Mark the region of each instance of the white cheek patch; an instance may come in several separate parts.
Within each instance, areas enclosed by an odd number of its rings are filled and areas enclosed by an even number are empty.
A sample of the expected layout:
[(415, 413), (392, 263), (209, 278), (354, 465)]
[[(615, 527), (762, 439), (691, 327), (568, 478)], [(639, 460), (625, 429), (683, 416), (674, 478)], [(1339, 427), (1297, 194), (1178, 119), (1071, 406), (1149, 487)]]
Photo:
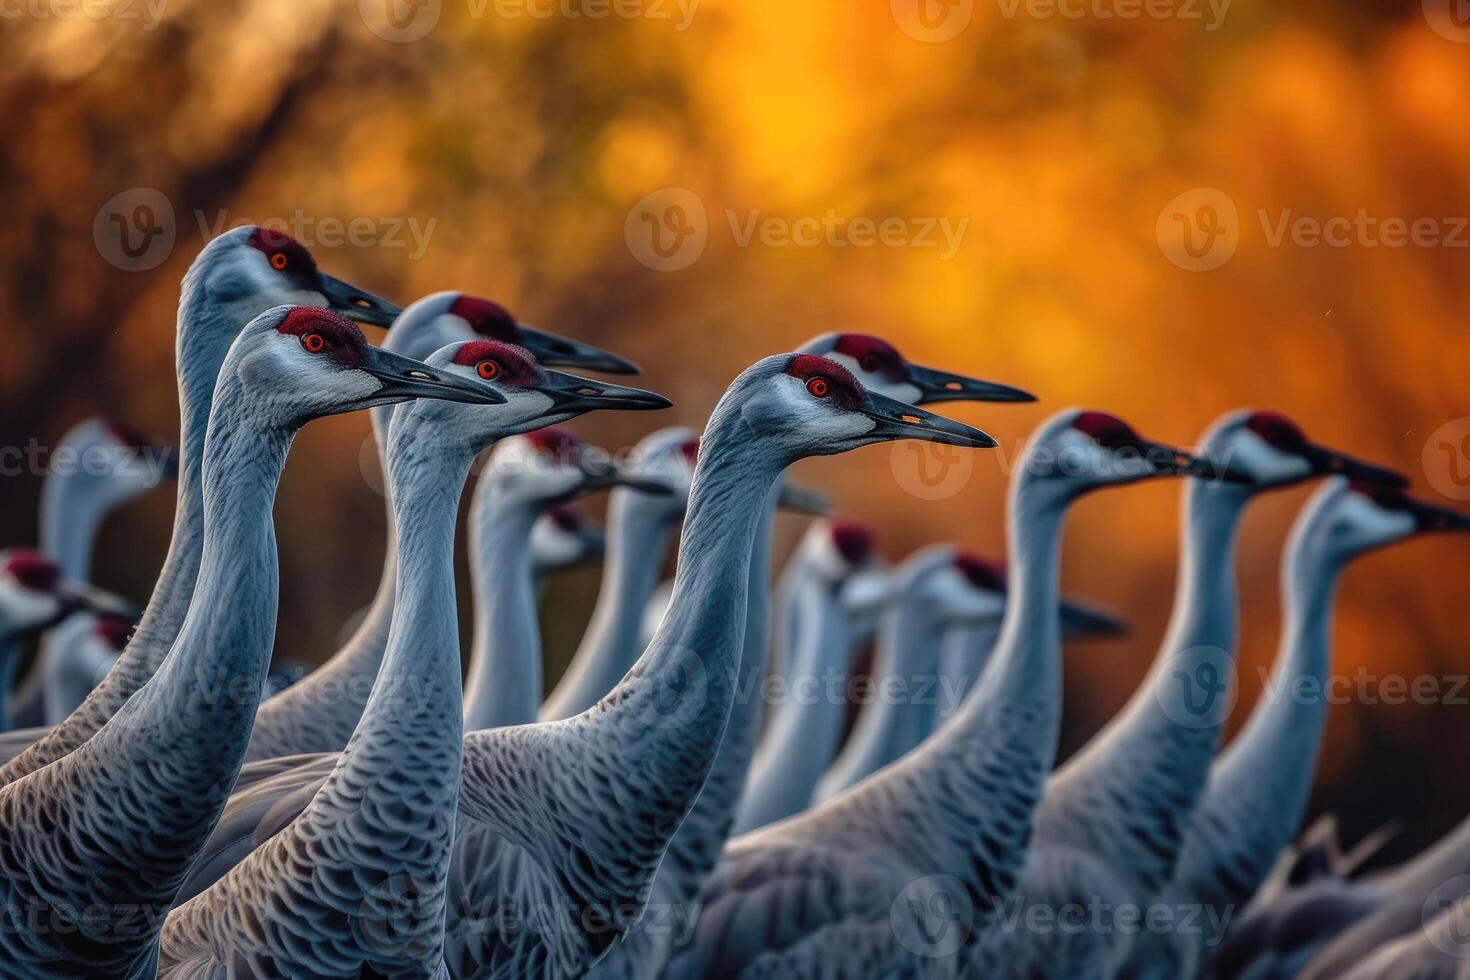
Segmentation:
[(948, 621), (961, 620), (971, 622), (986, 621), (1000, 618), (1004, 608), (1004, 600), (971, 584), (957, 568), (951, 566), (940, 570), (934, 577), (932, 588), (942, 618)]
[(1345, 495), (1339, 511), (1340, 519), (1339, 527), (1342, 535), (1355, 546), (1366, 547), (1391, 542), (1411, 535), (1416, 530), (1416, 519), (1404, 511), (1387, 510), (1360, 493), (1348, 491)]
[(1305, 459), (1294, 454), (1285, 453), (1271, 446), (1253, 432), (1243, 429), (1226, 451), (1232, 454), (1226, 458), (1210, 461), (1233, 466), (1250, 474), (1263, 484), (1283, 483), (1303, 478), (1309, 474), (1310, 466)]

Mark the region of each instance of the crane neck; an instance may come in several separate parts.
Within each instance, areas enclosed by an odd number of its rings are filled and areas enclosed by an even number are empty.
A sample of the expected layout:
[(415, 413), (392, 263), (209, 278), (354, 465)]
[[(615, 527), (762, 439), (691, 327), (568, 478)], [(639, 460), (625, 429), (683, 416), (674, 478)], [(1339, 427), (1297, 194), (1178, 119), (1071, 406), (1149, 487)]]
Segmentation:
[(394, 412), (392, 407), (378, 406), (370, 410), (372, 436), (382, 475), (386, 525), (386, 548), (378, 586), (369, 609), (349, 639), (330, 658), (297, 683), (265, 700), (258, 713), (247, 758), (252, 760), (342, 749), (359, 722), (384, 658), (394, 613), (398, 574), (397, 525), (387, 449)]
[(621, 679), (640, 654), (639, 633), (645, 609), (658, 584), (661, 568), (678, 522), (665, 503), (653, 500), (629, 488), (616, 488), (609, 495), (604, 576), (589, 624), (568, 669), (540, 712), (545, 721), (578, 715), (600, 699)]
[(1181, 550), (1176, 597), (1168, 630), (1150, 673), (1123, 711), (1050, 778), (1037, 818), (1037, 840), (1099, 854), (1134, 877), (1148, 891), (1165, 885), (1185, 840), (1189, 816), (1204, 791), (1231, 701), (1238, 609), (1234, 570), (1237, 530), (1251, 491), (1230, 485), (1193, 481), (1185, 488)]
[(485, 475), (476, 488), (471, 509), (470, 550), (475, 612), (474, 634), (470, 665), (465, 685), (464, 724), (470, 730), (536, 722), (543, 691), (541, 641), (530, 553), (531, 537), (540, 508), (528, 501), (515, 499), (496, 484), (493, 475)]
[(1038, 468), (1024, 461), (1010, 488), (1008, 508), (1009, 594), (996, 650), (977, 688), (947, 725), (909, 754), (810, 814), (818, 821), (830, 813), (874, 811), (865, 819), (883, 819), (919, 866), (955, 868), (975, 895), (976, 907), (987, 906), (997, 882), (1018, 875), (1027, 850), (1033, 814), (1054, 761), (1060, 719), (1061, 681), (1059, 605), (1060, 542), (1070, 498), (1048, 483)]
[(180, 407), (180, 432), (175, 514), (169, 548), (149, 601), (136, 630), (113, 667), (79, 707), (48, 734), (0, 769), (0, 784), (7, 784), (68, 754), (92, 737), (153, 675), (176, 641), (192, 600), (199, 571), (204, 533), (202, 468), (215, 384), (230, 346), (241, 327), (259, 312), (242, 303), (224, 304), (211, 297), (203, 281), (204, 272), (196, 264), (184, 278), (177, 320), (176, 335), (176, 366)]
[(820, 799), (830, 798), (891, 763), (917, 746), (937, 726), (937, 687), (942, 630), (940, 621), (921, 593), (925, 586), (922, 575), (910, 579), (899, 597), (880, 616), (873, 681), (877, 699), (863, 710), (848, 742), (821, 783), (818, 793)]
[(339, 797), (352, 797), (359, 807), (363, 796), (414, 800), (407, 819), (420, 819), (442, 828), (446, 812), (452, 816), (458, 785), (462, 736), (459, 638), (455, 607), (454, 542), (459, 503), (475, 450), (443, 436), (447, 428), (442, 406), (410, 402), (397, 408), (387, 449), (388, 475), (397, 518), (397, 576), (395, 612), (383, 660), (361, 718), (320, 798), (330, 808)]
[[(98, 478), (86, 476), (79, 471), (63, 472), (53, 468), (43, 481), (39, 518), (39, 549), (58, 564), (66, 578), (78, 581), (90, 581), (91, 561), (95, 537), (108, 509), (107, 497), (98, 484)], [(58, 451), (69, 447), (84, 452), (85, 447), (64, 440)]]
[(793, 618), (790, 666), (784, 675), (787, 698), (773, 712), (766, 737), (759, 743), (733, 832), (739, 835), (806, 809), (823, 772), (835, 756), (840, 744), (846, 706), (832, 680), (841, 681), (850, 637), (834, 584), (815, 574), (804, 573), (790, 583), (783, 614)]

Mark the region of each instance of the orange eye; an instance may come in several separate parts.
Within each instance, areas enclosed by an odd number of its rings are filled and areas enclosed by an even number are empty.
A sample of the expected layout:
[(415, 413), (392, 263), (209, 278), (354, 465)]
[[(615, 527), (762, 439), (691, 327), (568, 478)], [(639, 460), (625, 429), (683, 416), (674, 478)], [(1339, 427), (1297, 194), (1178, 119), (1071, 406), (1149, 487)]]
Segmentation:
[(319, 333), (312, 332), (304, 335), (301, 342), (304, 349), (310, 353), (316, 354), (322, 352), (327, 345), (326, 339)]
[(808, 390), (814, 397), (823, 398), (829, 394), (830, 388), (828, 381), (820, 377), (814, 377), (809, 379), (806, 386)]
[(278, 252), (270, 256), (270, 263), (274, 269), (281, 271), (285, 270), (288, 264), (288, 256), (283, 252)]
[(482, 379), (489, 380), (494, 379), (500, 372), (500, 368), (498, 364), (492, 360), (487, 359), (478, 363), (477, 368), (477, 373)]

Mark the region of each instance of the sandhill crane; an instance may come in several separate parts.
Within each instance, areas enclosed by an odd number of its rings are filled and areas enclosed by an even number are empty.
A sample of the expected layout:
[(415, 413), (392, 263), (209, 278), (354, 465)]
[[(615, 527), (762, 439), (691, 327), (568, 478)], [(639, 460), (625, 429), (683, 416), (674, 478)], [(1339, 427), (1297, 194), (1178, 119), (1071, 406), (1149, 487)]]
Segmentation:
[[(440, 404), (402, 405), (391, 419), (387, 455), (398, 529), (399, 592), (386, 655), (362, 718), (327, 779), (301, 814), (210, 888), (171, 913), (161, 942), (160, 977), (182, 977), (228, 970), (258, 975), (442, 974), (446, 881), (460, 777), (460, 658), (454, 611), (453, 542), (459, 495), (476, 453), (503, 435), (502, 408)], [(489, 379), (505, 398), (557, 417), (597, 408), (661, 408), (669, 402), (648, 392), (602, 385), (583, 397), (584, 380), (540, 369), (526, 353), (503, 343), (475, 341), (450, 346), (430, 357), (428, 364), (467, 379)], [(587, 479), (580, 467), (566, 491)], [(530, 583), (529, 567), (511, 571)], [(539, 698), (531, 698), (525, 713), (532, 717)]]
[[(1052, 763), (1060, 718), (1059, 564), (1061, 527), (1070, 504), (1089, 491), (1167, 474), (1203, 472), (1198, 460), (1143, 439), (1124, 423), (1103, 413), (1068, 410), (1049, 420), (1029, 443), (1009, 495), (1010, 591), (1000, 645), (983, 680), (956, 717), (922, 747), (841, 795), (802, 814), (731, 841), (702, 896), (702, 912), (694, 942), (670, 963), (670, 978), (739, 976), (746, 968), (766, 976), (885, 976), (935, 963), (938, 952), (962, 952), (966, 936), (952, 933), (947, 913), (972, 908), (975, 928), (984, 928), (1016, 885), (1035, 806)], [(937, 941), (956, 940), (946, 951), (933, 948)]]
[[(341, 750), (354, 730), (382, 660), (392, 616), (396, 577), (393, 541), (394, 523), (390, 489), (384, 488), (389, 540), (380, 581), (373, 603), (352, 637), (329, 659), (301, 681), (262, 704), (253, 733), (248, 757), (251, 761), (301, 754)], [(616, 355), (521, 324), (498, 303), (457, 292), (442, 292), (417, 300), (396, 319), (383, 342), (384, 348), (413, 357), (424, 357), (448, 344), (482, 338), (523, 345), (540, 363), (550, 366), (578, 366), (618, 373), (634, 372), (634, 366)], [(370, 413), (380, 459), (384, 450), (389, 416), (384, 409)], [(546, 422), (565, 421), (576, 413), (561, 416), (545, 415)]]
[(535, 590), (538, 598), (545, 592), (549, 578), (556, 573), (585, 565), (600, 564), (605, 553), (605, 535), (603, 527), (573, 502), (555, 506), (538, 518), (533, 528), (530, 543), (530, 558)]
[[(588, 492), (620, 485), (642, 494), (673, 495), (671, 486), (629, 472), (594, 454), (570, 431), (550, 426), (500, 444), (490, 457), (474, 494), (470, 523), (472, 563), (476, 613), (473, 649), (465, 682), (464, 719), (467, 730), (535, 722), (543, 695), (540, 634), (536, 614), (530, 540), (539, 515), (557, 503)], [(495, 657), (495, 648), (512, 654)]]
[[(674, 607), (653, 645), (614, 690), (590, 711), (558, 723), (495, 729), (467, 734), (460, 812), (492, 829), (493, 853), (470, 856), (484, 881), (513, 881), (514, 894), (502, 893), (494, 916), (481, 920), (474, 908), (453, 933), (461, 948), (448, 954), (451, 971), (473, 977), (493, 968), (515, 975), (583, 973), (636, 918), (664, 851), (707, 779), (734, 694), (734, 669), (746, 646), (744, 624), (753, 546), (770, 514), (770, 487), (795, 457), (833, 454), (902, 437), (986, 447), (995, 443), (980, 431), (864, 390), (842, 366), (811, 355), (781, 355), (760, 361), (734, 381), (711, 418), (697, 467), (681, 551)], [(271, 798), (266, 810), (281, 803), (277, 780), (296, 781), (304, 767), (283, 759), (282, 772), (263, 778), (236, 797), (244, 807), (257, 792)], [(733, 799), (723, 809), (727, 826)], [(555, 929), (541, 916), (556, 915)]]
[(245, 323), (275, 305), (293, 302), (336, 309), (363, 323), (387, 325), (399, 308), (319, 271), (310, 253), (290, 237), (271, 229), (245, 225), (214, 238), (196, 258), (183, 280), (176, 334), (176, 354), (181, 420), (177, 505), (169, 551), (140, 625), (116, 665), (76, 711), (51, 731), (30, 730), (0, 740), (0, 758), (10, 760), (0, 771), (0, 784), (8, 783), (67, 754), (90, 738), (151, 677), (172, 645), (192, 600), (203, 533), (203, 505), (200, 475), (204, 440), (216, 378), (230, 344)]
[(367, 345), (355, 324), (339, 314), (309, 307), (274, 308), (244, 326), (223, 362), (213, 400), (201, 473), (205, 528), (196, 598), (174, 644), (152, 677), (84, 746), (0, 791), (0, 896), (9, 907), (35, 910), (43, 923), (85, 907), (130, 910), (142, 920), (134, 928), (107, 921), (86, 921), (75, 930), (8, 929), (0, 939), (5, 961), (25, 972), (46, 974), (60, 968), (107, 976), (145, 975), (156, 961), (158, 922), (222, 811), (243, 756), (270, 657), (276, 607), (276, 556), (271, 514), (275, 490), (295, 431), (315, 417), (427, 396), (491, 404), (505, 400), (490, 387)]
[[(1050, 779), (1036, 818), (1036, 833), (1021, 888), (1022, 901), (1049, 908), (1071, 907), (1096, 895), (1144, 904), (1166, 884), (1192, 807), (1201, 792), (1229, 701), (1222, 696), (1199, 708), (1177, 696), (1178, 678), (1228, 677), (1235, 642), (1234, 539), (1240, 516), (1253, 495), (1334, 471), (1349, 470), (1391, 482), (1402, 478), (1310, 443), (1296, 426), (1273, 412), (1237, 412), (1224, 417), (1205, 435), (1203, 456), (1229, 468), (1234, 480), (1193, 481), (1186, 490), (1179, 595), (1170, 629), (1151, 675), (1127, 709)], [(1081, 936), (1057, 929), (1044, 936), (995, 935), (980, 956), (983, 962), (1015, 962), (1024, 954), (1034, 973), (1067, 977), (1087, 963), (1121, 964), (1134, 937), (1131, 930), (1090, 930)]]
[[(1190, 825), (1172, 883), (1185, 900), (1238, 909), (1248, 902), (1280, 851), (1288, 845), (1305, 809), (1326, 716), (1327, 698), (1288, 695), (1313, 682), (1321, 692), (1331, 665), (1331, 618), (1338, 580), (1348, 564), (1360, 556), (1419, 534), (1470, 530), (1470, 517), (1417, 499), (1397, 490), (1335, 477), (1315, 494), (1293, 528), (1281, 580), (1287, 614), (1275, 670), (1243, 729), (1211, 769), (1205, 793)], [(1444, 851), (1437, 851), (1404, 875), (1402, 885), (1422, 903), (1434, 886), (1457, 873), (1452, 862), (1465, 860), (1464, 841), (1451, 838)], [(1313, 962), (1310, 975), (1327, 978), (1367, 952), (1349, 940), (1331, 955), (1331, 969), (1320, 973)], [(1362, 936), (1388, 937), (1361, 924)], [(1386, 916), (1385, 923), (1403, 911), (1397, 908)]]
[[(655, 882), (654, 900), (663, 907), (693, 909), (704, 881), (718, 859), (729, 832), (761, 725), (762, 698), (746, 695), (735, 702), (721, 747), (701, 794), (669, 848), (669, 855)], [(875, 395), (899, 401), (893, 392), (916, 402), (955, 400), (1029, 401), (1033, 397), (1017, 389), (919, 367), (908, 362), (893, 348), (877, 338), (848, 334), (816, 338), (800, 351), (806, 355), (830, 346), (842, 365), (855, 363), (860, 384)], [(757, 545), (752, 559), (747, 626), (740, 666), (742, 689), (758, 690), (766, 651), (769, 576), (769, 507), (757, 535)], [(667, 929), (657, 934), (647, 928), (637, 930), (599, 966), (598, 977), (638, 977), (658, 974), (669, 954), (671, 937)], [(852, 342), (861, 343), (861, 354), (855, 358), (849, 351)]]
[(867, 566), (874, 554), (874, 538), (867, 528), (849, 521), (819, 521), (810, 527), (783, 577), (788, 605), (782, 618), (793, 621), (787, 667), (778, 675), (785, 679), (786, 699), (773, 708), (768, 731), (754, 755), (732, 834), (742, 833), (804, 809), (810, 801), (814, 785), (839, 748), (846, 704), (822, 686), (830, 676), (846, 677), (852, 647), (840, 595), (853, 574)]
[[(713, 412), (701, 443), (681, 545), (673, 604), (654, 642), (625, 678), (593, 709), (559, 723), (475, 732), (467, 736), (461, 813), (486, 823), (519, 849), (517, 891), (504, 897), (501, 916), (475, 923), (473, 958), (449, 963), (458, 975), (481, 975), (494, 965), (508, 975), (570, 975), (584, 972), (632, 922), (627, 913), (641, 909), (664, 850), (707, 780), (734, 696), (736, 665), (743, 650), (753, 542), (769, 511), (769, 495), (782, 469), (799, 457), (831, 454), (898, 438), (924, 438), (984, 447), (994, 443), (979, 431), (864, 390), (845, 368), (819, 356), (787, 354), (763, 359), (736, 379)], [(556, 929), (543, 918), (554, 911)]]
[(603, 578), (589, 625), (568, 667), (541, 709), (542, 720), (557, 720), (581, 713), (601, 698), (625, 675), (644, 647), (637, 642), (645, 608), (656, 587), (663, 560), (685, 510), (698, 447), (697, 433), (683, 426), (658, 430), (646, 436), (634, 447), (640, 470), (671, 485), (671, 494), (655, 497), (628, 490), (615, 490), (608, 496), (606, 552)]

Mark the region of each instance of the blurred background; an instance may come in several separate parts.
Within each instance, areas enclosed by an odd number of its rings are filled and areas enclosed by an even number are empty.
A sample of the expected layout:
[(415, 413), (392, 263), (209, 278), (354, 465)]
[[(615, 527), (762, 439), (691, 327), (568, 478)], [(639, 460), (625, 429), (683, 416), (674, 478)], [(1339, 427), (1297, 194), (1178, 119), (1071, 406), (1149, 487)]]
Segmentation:
[[(172, 344), (179, 279), (200, 246), (230, 224), (268, 221), (298, 236), (326, 269), (401, 302), (451, 287), (498, 298), (523, 319), (630, 355), (677, 407), (659, 417), (598, 415), (574, 426), (589, 441), (623, 448), (655, 425), (700, 424), (727, 381), (750, 361), (834, 328), (879, 333), (919, 362), (1016, 384), (1040, 394), (1040, 405), (960, 407), (953, 413), (998, 435), (1004, 447), (937, 483), (913, 450), (880, 448), (800, 465), (795, 476), (830, 493), (840, 514), (873, 525), (889, 560), (940, 539), (1001, 556), (1005, 467), (1042, 417), (1072, 403), (1111, 409), (1155, 437), (1189, 444), (1217, 414), (1241, 405), (1281, 410), (1323, 442), (1405, 469), (1429, 497), (1470, 496), (1446, 432), (1470, 433), (1466, 385), (1470, 205), (1470, 25), (1447, 0), (1360, 3), (1177, 0), (1154, 16), (1123, 0), (507, 0), (129, 0), (61, 13), (41, 1), (7, 8), (0, 30), (0, 177), (8, 218), (0, 224), (0, 446), (48, 445), (82, 417), (106, 413), (168, 441), (178, 432)], [(384, 527), (365, 414), (313, 423), (298, 440), (276, 506), (283, 572), (278, 659), (314, 664), (334, 651), (343, 622), (372, 598)], [(1064, 586), (1126, 612), (1132, 636), (1067, 652), (1065, 753), (1073, 750), (1122, 704), (1143, 676), (1169, 613), (1178, 542), (1177, 483), (1100, 494), (1077, 508), (1066, 543)], [(1458, 747), (1470, 740), (1470, 690), (1455, 704), (1349, 703), (1333, 707), (1313, 809), (1339, 811), (1351, 839), (1394, 817), (1405, 823), (1387, 858), (1412, 852), (1470, 812), (1470, 781)], [(1456, 678), (1470, 672), (1470, 548), (1448, 539), (1419, 541), (1361, 561), (1347, 575), (1337, 615), (1339, 673)], [(1244, 624), (1237, 725), (1261, 689), (1279, 631), (1278, 556), (1305, 489), (1266, 497), (1249, 512), (1240, 552)], [(97, 579), (141, 602), (167, 547), (173, 494), (162, 489), (112, 518), (100, 538)], [(595, 569), (560, 578), (547, 596), (547, 683), (554, 682), (584, 625), (599, 579)], [(34, 542), (41, 472), (0, 479), (0, 544)], [(113, 214), (133, 222), (140, 200), (154, 208), (141, 256), (120, 249)], [(1346, 233), (1314, 240), (1310, 222), (1362, 215)], [(1387, 219), (1430, 221), (1417, 242), (1395, 237)], [(778, 561), (803, 526), (782, 518)]]

